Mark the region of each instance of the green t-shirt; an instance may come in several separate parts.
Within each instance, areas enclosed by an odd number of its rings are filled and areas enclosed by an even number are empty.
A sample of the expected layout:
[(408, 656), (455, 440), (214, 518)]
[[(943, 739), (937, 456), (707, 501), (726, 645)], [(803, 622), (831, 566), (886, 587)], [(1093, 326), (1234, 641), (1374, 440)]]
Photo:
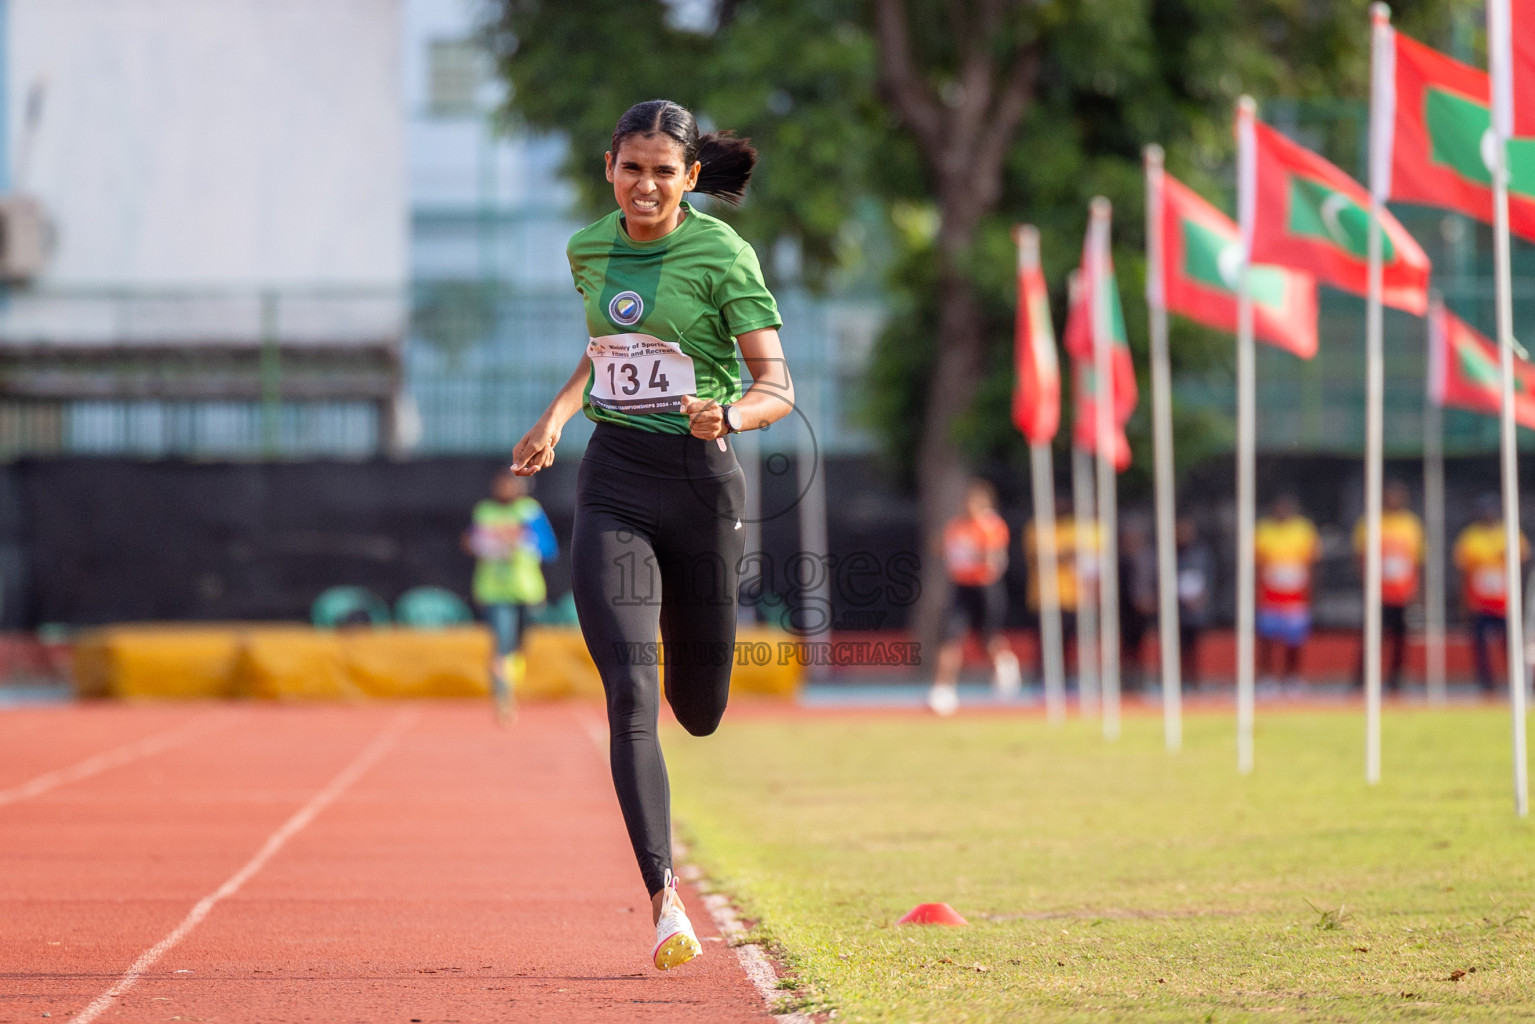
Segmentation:
[(523, 496), (508, 504), (489, 499), (478, 502), (473, 508), (471, 542), (477, 558), (472, 588), (475, 601), (482, 605), (506, 603), (528, 605), (542, 604), (546, 598), (546, 585), (541, 566), (541, 553), (537, 534), (541, 525), (547, 530), (547, 520), (541, 506), (534, 498)]
[(734, 338), (747, 332), (782, 325), (776, 303), (764, 283), (756, 253), (730, 226), (683, 203), (683, 222), (665, 237), (651, 242), (636, 242), (625, 233), (618, 210), (573, 235), (566, 249), (574, 282), (584, 301), (592, 369), (583, 398), (583, 412), (593, 421), (617, 423), (657, 433), (689, 433), (689, 420), (679, 412), (681, 396), (688, 394), (728, 405), (741, 395), (740, 369)]

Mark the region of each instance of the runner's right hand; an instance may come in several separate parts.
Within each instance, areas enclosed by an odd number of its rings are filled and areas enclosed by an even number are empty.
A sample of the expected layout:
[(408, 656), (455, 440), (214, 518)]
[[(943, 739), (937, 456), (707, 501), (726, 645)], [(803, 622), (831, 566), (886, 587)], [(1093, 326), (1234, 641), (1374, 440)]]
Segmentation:
[(542, 419), (524, 435), (515, 447), (511, 468), (516, 476), (530, 476), (552, 464), (555, 456), (555, 448), (560, 438), (561, 430), (557, 425)]

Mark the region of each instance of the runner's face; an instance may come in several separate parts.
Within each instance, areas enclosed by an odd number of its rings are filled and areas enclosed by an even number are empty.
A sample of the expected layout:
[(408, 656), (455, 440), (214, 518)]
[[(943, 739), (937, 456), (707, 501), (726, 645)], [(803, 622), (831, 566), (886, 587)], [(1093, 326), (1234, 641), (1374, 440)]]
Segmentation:
[(638, 241), (649, 241), (664, 237), (680, 223), (679, 206), (684, 195), (696, 185), (701, 165), (696, 161), (684, 168), (682, 146), (662, 132), (649, 136), (632, 135), (622, 141), (619, 153), (605, 153), (606, 179), (613, 184), (615, 198), (624, 215), (626, 229), (630, 237)]

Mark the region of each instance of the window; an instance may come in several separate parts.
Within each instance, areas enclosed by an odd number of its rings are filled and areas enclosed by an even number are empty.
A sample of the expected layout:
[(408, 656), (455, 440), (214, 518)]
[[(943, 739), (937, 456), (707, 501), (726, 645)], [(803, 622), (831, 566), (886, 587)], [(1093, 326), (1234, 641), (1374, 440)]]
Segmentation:
[(433, 114), (444, 116), (458, 116), (476, 113), (478, 108), (476, 100), (487, 73), (487, 56), (477, 43), (469, 39), (443, 39), (430, 41), (428, 59), (428, 107)]

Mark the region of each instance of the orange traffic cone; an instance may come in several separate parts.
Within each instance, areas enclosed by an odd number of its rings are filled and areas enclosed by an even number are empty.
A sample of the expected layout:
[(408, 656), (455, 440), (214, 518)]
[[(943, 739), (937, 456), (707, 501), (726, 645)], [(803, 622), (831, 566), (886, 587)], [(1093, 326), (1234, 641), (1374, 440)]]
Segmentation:
[(956, 926), (965, 926), (969, 923), (947, 903), (921, 903), (896, 922), (900, 925), (913, 924)]

